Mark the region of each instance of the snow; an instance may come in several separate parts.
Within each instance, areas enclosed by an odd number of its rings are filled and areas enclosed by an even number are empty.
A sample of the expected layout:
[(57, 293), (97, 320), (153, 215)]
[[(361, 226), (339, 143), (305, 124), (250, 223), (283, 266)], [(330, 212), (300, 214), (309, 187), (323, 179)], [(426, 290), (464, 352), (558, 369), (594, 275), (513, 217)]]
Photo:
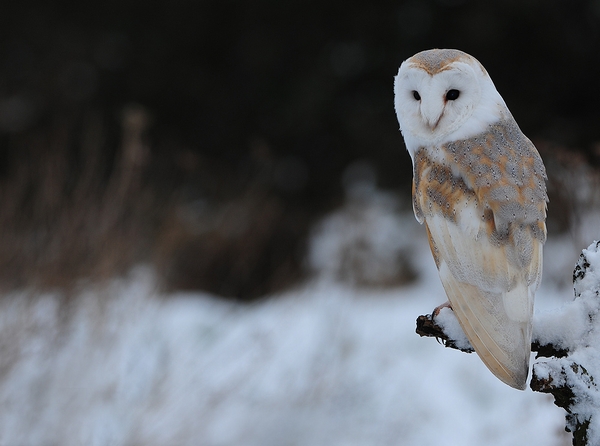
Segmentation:
[(588, 316), (586, 309), (582, 302), (576, 301), (564, 305), (557, 309), (544, 312), (540, 312), (534, 317), (533, 332), (533, 339), (538, 341), (541, 345), (552, 344), (559, 348), (565, 348), (578, 345), (583, 339), (586, 333), (589, 329)]
[[(575, 270), (574, 292), (575, 299), (559, 308), (543, 312), (536, 317), (534, 336), (541, 344), (553, 344), (556, 348), (568, 351), (568, 356), (539, 362), (534, 366), (536, 375), (541, 378), (552, 379), (552, 384), (558, 387), (565, 385), (571, 388), (575, 397), (570, 410), (577, 418), (578, 423), (582, 424), (589, 419), (587, 435), (588, 444), (600, 444), (600, 421), (597, 416), (600, 411), (600, 392), (593, 378), (600, 376), (600, 329), (597, 318), (600, 310), (600, 242), (594, 241), (588, 248), (583, 250)], [(567, 418), (570, 430), (575, 430), (575, 420)]]
[(443, 307), (435, 317), (435, 321), (449, 338), (453, 340), (457, 348), (464, 350), (473, 350), (471, 345), (452, 310), (448, 307)]
[[(568, 445), (571, 440), (563, 433), (564, 411), (553, 405), (551, 396), (514, 390), (497, 380), (474, 354), (463, 354), (415, 334), (415, 319), (446, 300), (422, 228), (412, 218), (388, 209), (389, 200), (366, 201), (347, 215), (363, 215), (345, 226), (343, 212), (335, 214), (314, 233), (315, 249), (329, 248), (313, 258), (314, 278), (296, 288), (250, 305), (227, 302), (205, 293), (173, 293), (166, 295), (158, 289), (152, 269), (137, 267), (126, 279), (116, 280), (102, 288), (83, 285), (77, 297), (66, 299), (58, 293), (35, 295), (27, 291), (11, 293), (0, 301), (0, 445), (204, 445), (208, 446), (329, 445), (506, 445), (525, 444)], [(410, 255), (411, 263), (420, 278), (414, 283), (375, 288), (340, 279), (340, 251), (359, 237), (369, 240), (377, 262), (393, 257), (394, 248)], [(371, 232), (374, 225), (392, 235), (402, 227), (402, 246), (391, 247)], [(542, 287), (537, 299), (556, 298), (556, 288)], [(365, 222), (361, 233), (357, 221)], [(352, 237), (343, 228), (352, 228)]]
[(313, 230), (312, 241), (308, 256), (309, 267), (317, 275), (334, 280), (342, 279), (357, 286), (378, 284), (393, 285), (400, 281), (409, 279), (414, 273), (403, 261), (413, 249), (412, 240), (421, 228), (416, 228), (412, 213), (399, 214), (398, 210), (403, 206), (400, 200), (392, 194), (374, 191), (374, 185), (365, 181), (348, 184), (348, 198), (346, 206), (323, 219)]

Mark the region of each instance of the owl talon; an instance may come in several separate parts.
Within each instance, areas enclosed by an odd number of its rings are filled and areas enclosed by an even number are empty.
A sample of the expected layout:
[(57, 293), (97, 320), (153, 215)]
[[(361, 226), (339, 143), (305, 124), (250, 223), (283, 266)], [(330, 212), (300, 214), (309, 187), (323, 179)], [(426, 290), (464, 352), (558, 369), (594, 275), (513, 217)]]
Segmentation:
[(448, 301), (444, 303), (435, 308), (432, 313), (432, 319), (435, 319), (443, 308), (450, 308), (452, 311), (452, 307), (450, 302)]

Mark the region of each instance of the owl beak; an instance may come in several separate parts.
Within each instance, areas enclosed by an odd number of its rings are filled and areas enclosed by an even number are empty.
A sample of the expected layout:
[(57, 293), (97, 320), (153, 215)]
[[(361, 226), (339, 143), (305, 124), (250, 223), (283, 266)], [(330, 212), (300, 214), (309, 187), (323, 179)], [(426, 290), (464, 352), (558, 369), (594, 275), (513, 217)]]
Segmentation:
[(443, 115), (444, 108), (438, 104), (429, 102), (423, 102), (421, 108), (421, 114), (424, 121), (429, 129), (433, 132), (438, 125)]
[(436, 128), (438, 125), (441, 118), (441, 115), (437, 120), (427, 121), (427, 124), (431, 131), (433, 132)]

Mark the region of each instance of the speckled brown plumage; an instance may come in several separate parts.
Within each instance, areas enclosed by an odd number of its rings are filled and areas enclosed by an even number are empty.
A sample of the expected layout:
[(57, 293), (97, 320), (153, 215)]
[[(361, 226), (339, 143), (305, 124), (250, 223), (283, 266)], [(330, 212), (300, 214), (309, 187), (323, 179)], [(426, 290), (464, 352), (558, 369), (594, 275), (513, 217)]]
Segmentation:
[(535, 146), (509, 121), (504, 121), (492, 126), (483, 134), (470, 139), (445, 144), (438, 149), (445, 154), (441, 157), (434, 157), (445, 162), (434, 161), (425, 148), (416, 152), (413, 192), (413, 206), (419, 222), (436, 213), (452, 222), (456, 222), (457, 211), (474, 203), (483, 222), (487, 237), (498, 246), (509, 244), (519, 253), (508, 257), (519, 267), (526, 267), (531, 261), (531, 244), (523, 232), (544, 243), (546, 238), (545, 224), (547, 195), (544, 181), (546, 177), (545, 169)]

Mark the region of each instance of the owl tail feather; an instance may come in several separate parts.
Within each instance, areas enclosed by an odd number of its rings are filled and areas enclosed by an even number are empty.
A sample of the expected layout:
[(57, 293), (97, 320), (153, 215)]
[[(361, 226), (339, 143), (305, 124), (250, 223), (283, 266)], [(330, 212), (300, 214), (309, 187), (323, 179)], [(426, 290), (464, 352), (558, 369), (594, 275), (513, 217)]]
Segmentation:
[(478, 355), (491, 372), (504, 383), (516, 389), (525, 390), (529, 368), (531, 328), (529, 321), (521, 322), (513, 320), (507, 315), (502, 302), (502, 296), (497, 294), (491, 295), (475, 286), (459, 282), (453, 277), (446, 265), (442, 262), (439, 272), (445, 290), (455, 314), (464, 332)]

